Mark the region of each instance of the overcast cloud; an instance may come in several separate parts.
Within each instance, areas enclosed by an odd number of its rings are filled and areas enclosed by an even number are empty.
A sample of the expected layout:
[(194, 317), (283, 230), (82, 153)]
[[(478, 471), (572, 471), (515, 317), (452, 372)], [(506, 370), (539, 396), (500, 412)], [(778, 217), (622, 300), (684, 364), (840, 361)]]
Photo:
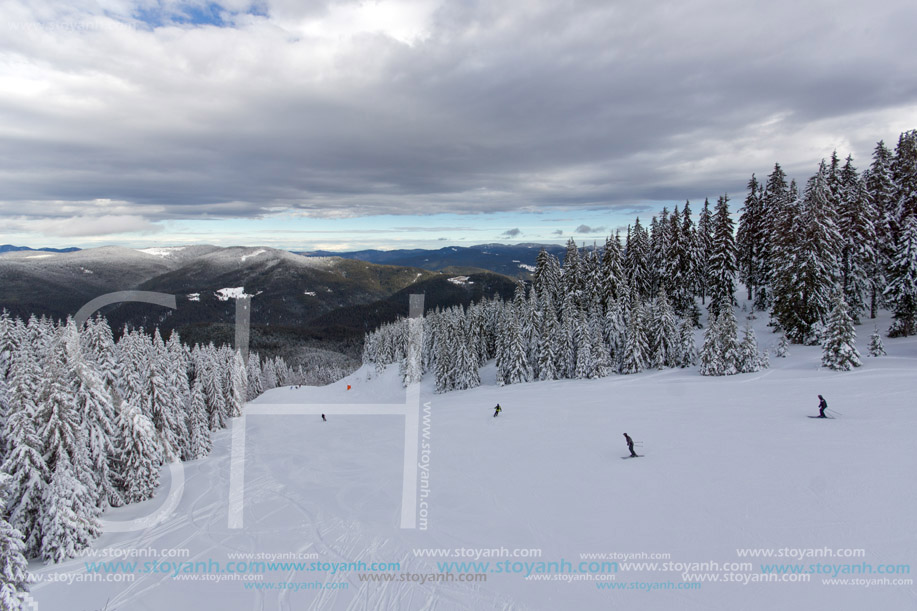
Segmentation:
[(648, 202), (680, 201), (742, 190), (751, 172), (766, 173), (779, 160), (796, 178), (805, 178), (834, 147), (864, 169), (876, 140), (917, 126), (917, 2), (757, 2), (462, 1), (406, 0), (357, 1), (229, 0), (217, 4), (145, 0), (80, 1), (11, 0), (0, 7), (0, 185), (0, 223), (54, 235), (156, 230), (152, 223), (176, 219), (251, 218), (289, 212), (332, 218), (384, 214), (469, 213), (557, 208), (643, 209)]

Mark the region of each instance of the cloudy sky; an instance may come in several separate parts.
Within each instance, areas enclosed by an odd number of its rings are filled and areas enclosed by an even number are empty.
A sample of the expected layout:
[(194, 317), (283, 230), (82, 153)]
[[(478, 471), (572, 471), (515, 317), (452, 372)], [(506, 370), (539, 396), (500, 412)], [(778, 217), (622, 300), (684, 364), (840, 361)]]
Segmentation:
[(877, 139), (893, 145), (901, 131), (917, 128), (917, 4), (912, 0), (834, 1), (404, 0), (226, 0), (222, 2), (155, 0), (4, 0), (0, 13), (0, 242), (33, 246), (162, 245), (193, 243), (334, 249), (421, 247), (492, 242), (592, 241), (633, 220), (690, 198), (694, 206), (727, 191), (738, 208), (752, 171), (765, 176), (777, 161), (802, 182), (832, 150), (853, 154), (860, 170), (866, 167)]

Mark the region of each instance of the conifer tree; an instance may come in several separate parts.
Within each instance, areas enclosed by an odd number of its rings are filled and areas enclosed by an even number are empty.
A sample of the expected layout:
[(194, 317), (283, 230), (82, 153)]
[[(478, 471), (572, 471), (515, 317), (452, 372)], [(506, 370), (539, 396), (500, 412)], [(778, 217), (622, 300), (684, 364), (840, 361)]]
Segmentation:
[(739, 276), (739, 280), (745, 284), (747, 292), (747, 298), (755, 303), (762, 299), (757, 294), (765, 282), (763, 259), (766, 251), (767, 231), (763, 186), (759, 184), (753, 173), (747, 185), (748, 191), (740, 217), (736, 239), (737, 268)]
[(872, 283), (878, 280), (875, 275), (878, 271), (875, 220), (876, 214), (864, 181), (861, 180), (852, 163), (852, 157), (848, 156), (839, 176), (839, 203), (838, 229), (841, 240), (840, 251), (840, 274), (842, 288), (845, 300), (849, 305), (854, 322), (858, 322), (860, 315), (866, 311), (867, 303), (872, 291)]
[(557, 349), (560, 343), (560, 339), (558, 331), (558, 322), (555, 315), (555, 308), (550, 293), (545, 293), (545, 298), (543, 302), (542, 315), (540, 319), (540, 327), (538, 335), (538, 343), (536, 352), (538, 379), (543, 381), (557, 379), (559, 376), (557, 368)]
[(713, 250), (714, 223), (709, 204), (709, 200), (705, 200), (704, 206), (699, 215), (696, 233), (694, 260), (696, 264), (695, 274), (697, 286), (696, 291), (703, 303), (709, 293), (710, 281), (710, 260)]
[(889, 272), (889, 283), (885, 290), (885, 298), (890, 303), (893, 310), (894, 322), (890, 331), (891, 336), (909, 336), (917, 332), (917, 214), (907, 217)]
[(774, 288), (774, 306), (772, 314), (778, 325), (792, 341), (811, 344), (817, 340), (816, 325), (824, 323), (831, 306), (831, 295), (837, 285), (840, 237), (837, 228), (834, 211), (829, 207), (826, 163), (822, 161), (818, 173), (808, 181), (804, 198), (798, 208), (799, 213), (795, 223), (787, 228), (792, 232), (793, 242), (781, 254), (782, 260), (777, 266), (778, 281)]
[(0, 470), (10, 475), (5, 490), (6, 510), (10, 523), (25, 536), (25, 555), (30, 556), (38, 555), (42, 533), (39, 527), (44, 490), (50, 475), (43, 451), (43, 443), (39, 436), (36, 421), (38, 408), (34, 401), (34, 366), (29, 346), (18, 348), (14, 356), (10, 372), (10, 402), (12, 407), (6, 426), (9, 448)]
[(161, 446), (158, 440), (157, 432), (152, 422), (134, 402), (124, 401), (118, 410), (115, 425), (117, 433), (116, 458), (114, 465), (116, 480), (126, 503), (140, 502), (151, 498), (159, 484), (159, 469), (163, 459)]
[(74, 557), (87, 548), (92, 541), (101, 534), (101, 526), (92, 492), (77, 476), (80, 468), (70, 464), (70, 457), (65, 452), (59, 455), (52, 473), (50, 482), (44, 491), (42, 513), (40, 519), (40, 526), (42, 534), (40, 553), (41, 557), (55, 563)]
[(679, 326), (679, 335), (678, 366), (684, 368), (695, 365), (697, 361), (697, 354), (696, 343), (694, 335), (695, 326), (690, 319), (684, 318)]
[(720, 343), (721, 336), (719, 318), (711, 318), (704, 333), (704, 340), (699, 357), (699, 374), (706, 376), (720, 376), (725, 374), (725, 367), (723, 361), (723, 349)]
[(747, 373), (759, 371), (761, 368), (761, 357), (759, 353), (756, 337), (754, 330), (749, 323), (746, 323), (744, 330), (743, 337), (738, 349), (737, 369), (739, 373)]
[(775, 356), (779, 358), (787, 358), (789, 351), (789, 341), (786, 334), (782, 334), (779, 339), (778, 344), (775, 350)]
[(189, 422), (190, 448), (190, 460), (206, 457), (212, 450), (212, 441), (204, 389), (199, 377), (194, 383), (191, 390)]
[(724, 195), (718, 198), (713, 221), (713, 232), (709, 262), (708, 280), (710, 300), (708, 308), (712, 313), (717, 314), (723, 309), (731, 308), (735, 305), (736, 271), (736, 249), (734, 231), (734, 224), (729, 213), (728, 202), (728, 196)]
[(870, 337), (870, 341), (868, 347), (868, 355), (874, 357), (883, 356), (887, 354), (882, 340), (877, 327), (875, 327), (873, 332)]
[(639, 373), (647, 367), (647, 354), (649, 350), (648, 342), (643, 324), (643, 309), (635, 290), (629, 313), (624, 345), (619, 366), (620, 373), (625, 374)]
[(232, 418), (241, 416), (247, 395), (247, 377), (245, 364), (240, 351), (236, 351), (232, 360), (231, 389), (229, 407), (229, 417)]
[(834, 299), (834, 306), (825, 329), (825, 338), (823, 344), (822, 365), (830, 369), (846, 371), (861, 365), (860, 356), (856, 346), (856, 335), (853, 321), (848, 312), (849, 308), (839, 292)]
[(29, 575), (22, 532), (13, 527), (6, 519), (6, 507), (3, 499), (7, 496), (5, 490), (7, 475), (0, 472), (0, 609), (7, 611), (25, 611), (32, 601), (29, 595), (29, 584), (31, 580)]
[(629, 232), (624, 255), (624, 266), (628, 281), (628, 285), (636, 289), (641, 299), (649, 298), (652, 293), (652, 280), (650, 270), (650, 251), (649, 238), (638, 217)]

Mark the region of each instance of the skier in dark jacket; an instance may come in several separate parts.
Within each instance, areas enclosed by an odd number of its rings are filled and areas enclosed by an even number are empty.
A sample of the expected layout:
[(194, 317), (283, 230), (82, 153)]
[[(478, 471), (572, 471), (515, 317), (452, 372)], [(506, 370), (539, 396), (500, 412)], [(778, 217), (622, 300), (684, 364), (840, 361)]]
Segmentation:
[(825, 411), (828, 406), (826, 401), (821, 394), (817, 396), (820, 400), (819, 405), (819, 418), (827, 418)]
[(324, 422), (328, 421), (326, 419), (326, 418), (325, 414), (321, 414), (322, 420)]
[(494, 411), (493, 417), (497, 417), (498, 415), (502, 410), (502, 409), (498, 403), (495, 408), (495, 413)]
[(626, 432), (622, 435), (624, 435), (631, 457), (639, 457), (634, 450), (634, 442), (630, 436)]

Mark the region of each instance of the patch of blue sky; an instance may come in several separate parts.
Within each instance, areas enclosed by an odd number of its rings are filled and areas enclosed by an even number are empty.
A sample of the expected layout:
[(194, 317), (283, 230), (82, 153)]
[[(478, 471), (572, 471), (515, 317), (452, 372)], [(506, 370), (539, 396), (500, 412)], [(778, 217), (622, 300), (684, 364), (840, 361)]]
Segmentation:
[(150, 5), (138, 6), (134, 12), (134, 17), (141, 22), (153, 29), (161, 27), (177, 25), (203, 27), (208, 26), (221, 27), (233, 27), (233, 16), (244, 14), (259, 16), (267, 16), (267, 6), (261, 2), (254, 2), (244, 11), (230, 10), (218, 3), (211, 1), (167, 3), (161, 1)]

